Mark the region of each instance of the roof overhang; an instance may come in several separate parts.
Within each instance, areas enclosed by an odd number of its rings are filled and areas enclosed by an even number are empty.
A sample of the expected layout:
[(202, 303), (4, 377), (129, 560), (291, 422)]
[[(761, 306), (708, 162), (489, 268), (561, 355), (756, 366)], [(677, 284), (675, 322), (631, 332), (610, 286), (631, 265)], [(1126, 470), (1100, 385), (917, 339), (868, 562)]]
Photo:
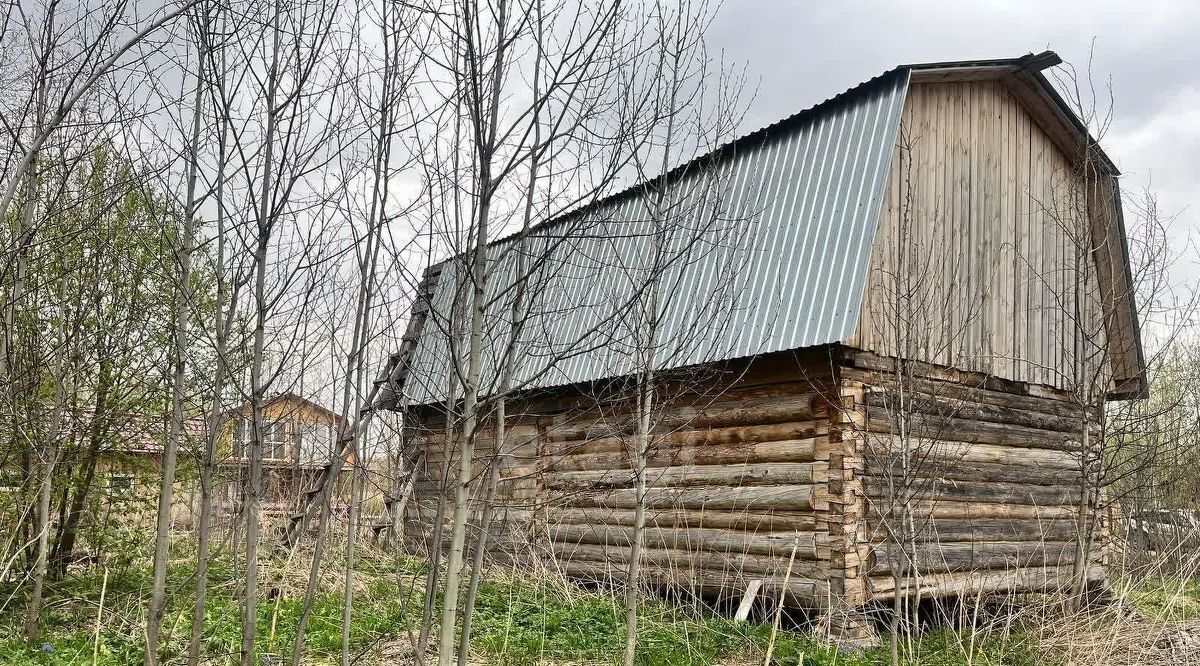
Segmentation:
[[(1120, 241), (1109, 246), (1120, 250), (1112, 253), (1113, 275), (1129, 276), (1128, 249), (1120, 208), (1120, 197), (1115, 185), (1119, 171), (1087, 131), (1087, 127), (1042, 72), (1062, 62), (1056, 53), (1047, 51), (1016, 58), (912, 64), (898, 67), (804, 111), (744, 136), (658, 177), (665, 183), (686, 176), (694, 164), (717, 157), (734, 159), (773, 137), (796, 129), (830, 111), (894, 86), (899, 92), (895, 98), (901, 101), (908, 86), (925, 82), (983, 80), (1002, 80), (1066, 156), (1080, 160), (1090, 158), (1114, 183), (1116, 214), (1113, 218), (1110, 237)], [(406, 403), (427, 404), (431, 398), (412, 400), (405, 397), (410, 372), (425, 377), (429, 372), (428, 364), (416, 363), (430, 337), (435, 334), (427, 321), (437, 308), (435, 295), (438, 276), (454, 260), (447, 260), (428, 269), (420, 287), (400, 352), (392, 357), (382, 376), (376, 383), (383, 386), (375, 405), (395, 409)], [(1137, 372), (1119, 376), (1110, 398), (1145, 396), (1145, 373), (1137, 324), (1137, 313), (1129, 294), (1123, 294), (1122, 304), (1128, 304), (1128, 316), (1133, 325)], [(644, 184), (612, 195), (588, 206), (597, 208), (614, 203), (643, 191)], [(557, 223), (561, 218), (538, 224), (535, 231)], [(496, 246), (511, 241), (511, 236), (492, 242)], [(582, 215), (589, 212), (589, 207), (569, 214)], [(433, 381), (431, 385), (441, 386), (443, 382)]]
[(1028, 54), (1018, 58), (910, 64), (905, 66), (911, 71), (910, 79), (912, 83), (1001, 80), (1035, 118), (1064, 154), (1076, 161), (1088, 158), (1098, 160), (1109, 174), (1117, 176), (1120, 172), (1095, 139), (1090, 136), (1087, 126), (1044, 73), (1047, 69), (1062, 64), (1062, 59), (1054, 51), (1044, 51), (1037, 54)]
[[(265, 399), (262, 405), (264, 409), (272, 406), (280, 402), (290, 402), (295, 404), (297, 408), (301, 407), (315, 411), (323, 417), (332, 421), (336, 424), (342, 422), (342, 417), (335, 412), (313, 401), (291, 392), (284, 392), (276, 394)], [(252, 408), (252, 403), (248, 401), (227, 409), (221, 412), (221, 420), (249, 413)]]

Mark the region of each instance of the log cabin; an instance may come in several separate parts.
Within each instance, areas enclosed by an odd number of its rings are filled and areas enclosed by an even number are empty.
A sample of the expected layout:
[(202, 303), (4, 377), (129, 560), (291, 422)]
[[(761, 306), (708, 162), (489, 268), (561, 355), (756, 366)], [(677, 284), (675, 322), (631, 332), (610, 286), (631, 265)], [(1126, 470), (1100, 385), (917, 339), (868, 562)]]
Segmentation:
[[(475, 438), (476, 471), (498, 464), (497, 517), (488, 553), (498, 561), (547, 563), (575, 579), (622, 582), (629, 563), (639, 503), (634, 444), (641, 382), (655, 369), (645, 471), (642, 582), (711, 597), (739, 597), (746, 589), (827, 615), (833, 632), (863, 633), (857, 612), (893, 599), (1065, 588), (1078, 581), (1103, 582), (1106, 531), (1086, 512), (1080, 462), (1102, 431), (1104, 401), (1143, 398), (1147, 384), (1116, 168), (1043, 71), (1062, 62), (1052, 51), (1017, 58), (903, 65), (623, 192), (489, 246), (488, 325), (483, 334), (481, 405), (488, 411), (505, 394), (506, 436), (497, 447), (489, 411), (477, 433), (456, 434), (455, 345), (449, 343), (467, 266), (460, 256), (428, 269), (379, 404), (406, 414), (406, 446), (418, 477), (402, 521), (409, 544), (430, 548), (461, 436)], [(522, 324), (510, 317), (519, 265), (532, 266)], [(674, 229), (665, 240), (647, 198), (664, 191)], [(651, 283), (658, 297), (649, 327), (630, 323)], [(666, 265), (639, 264), (656, 248), (668, 247)], [(517, 353), (509, 366), (503, 351), (511, 338)]]

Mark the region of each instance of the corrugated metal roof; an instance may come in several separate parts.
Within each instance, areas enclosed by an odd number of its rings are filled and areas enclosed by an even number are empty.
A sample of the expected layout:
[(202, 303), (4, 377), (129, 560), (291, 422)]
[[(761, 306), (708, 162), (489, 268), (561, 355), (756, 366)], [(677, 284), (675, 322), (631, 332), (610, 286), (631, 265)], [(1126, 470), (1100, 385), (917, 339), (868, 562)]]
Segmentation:
[[(539, 262), (531, 283), (529, 315), (520, 340), (515, 382), (522, 388), (547, 387), (625, 375), (635, 370), (640, 328), (634, 319), (639, 296), (656, 275), (662, 295), (656, 350), (660, 367), (672, 368), (840, 341), (852, 335), (861, 302), (868, 261), (908, 83), (908, 70), (902, 67), (677, 168), (653, 185), (664, 183), (662, 215), (650, 215), (649, 186), (637, 186), (593, 206), (536, 228), (521, 245), (513, 236), (490, 245), (493, 275), (488, 284), (489, 317), (485, 334), (484, 385), (492, 388), (510, 327), (509, 317), (518, 250)], [(443, 263), (405, 380), (404, 390), (411, 405), (437, 401), (446, 391), (449, 354), (448, 315), (462, 286), (460, 260)]]

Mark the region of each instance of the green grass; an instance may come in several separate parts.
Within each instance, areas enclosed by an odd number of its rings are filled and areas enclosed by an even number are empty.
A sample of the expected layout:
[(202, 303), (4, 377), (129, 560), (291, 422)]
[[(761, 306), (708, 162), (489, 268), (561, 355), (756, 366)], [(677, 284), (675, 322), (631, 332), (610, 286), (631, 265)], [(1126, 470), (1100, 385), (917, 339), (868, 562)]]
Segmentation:
[[(547, 663), (620, 663), (625, 637), (624, 610), (611, 595), (507, 576), (483, 582), (474, 616), (472, 646), (481, 662), (508, 665)], [(770, 626), (734, 623), (728, 619), (655, 601), (641, 609), (638, 663), (648, 666), (665, 665), (696, 666), (761, 663), (769, 640)], [(41, 623), (43, 647), (26, 647), (19, 634), (25, 598), (19, 589), (0, 614), (0, 664), (91, 664), (102, 573), (90, 571), (51, 585)], [(419, 622), (421, 585), (411, 581), (425, 569), (419, 560), (404, 561), (406, 577), (398, 586), (393, 559), (366, 554), (358, 560), (351, 642), (355, 652), (365, 651), (364, 663), (387, 663), (375, 649), (390, 642), (404, 642)], [(98, 664), (119, 665), (140, 663), (145, 602), (151, 585), (149, 569), (141, 562), (110, 571), (97, 654)], [(985, 632), (977, 634), (971, 660), (965, 659), (965, 637), (942, 630), (923, 636), (907, 664), (1003, 666), (1029, 666), (1042, 663), (1034, 648), (1019, 632), (1006, 637)], [(229, 558), (217, 558), (210, 567), (203, 650), (208, 663), (234, 663), (241, 640), (237, 569)], [(782, 665), (867, 666), (891, 663), (886, 646), (859, 652), (842, 652), (812, 635), (783, 631), (776, 638), (773, 663)], [(279, 598), (259, 603), (259, 651), (289, 658), (302, 604), (300, 587), (293, 582)], [(164, 624), (164, 662), (181, 663), (190, 630), (194, 569), (181, 563), (169, 570), (170, 603)], [(341, 596), (330, 589), (318, 594), (307, 634), (306, 664), (336, 663), (340, 650)], [(272, 560), (266, 570), (277, 571), (285, 562)], [(7, 599), (13, 588), (0, 588)], [(179, 558), (187, 556), (180, 543)]]
[[(94, 634), (103, 578), (99, 571), (82, 575), (77, 574), (51, 585), (41, 620), (41, 639), (38, 647), (25, 647), (20, 631), (25, 597), (19, 592), (0, 615), (0, 664), (92, 664)], [(149, 567), (133, 567), (109, 573), (97, 659), (98, 664), (140, 664), (144, 609), (151, 585)], [(240, 583), (228, 558), (216, 558), (210, 566), (203, 645), (205, 655), (217, 663), (232, 661), (241, 643), (240, 605), (236, 596)], [(353, 646), (361, 647), (401, 629), (408, 618), (401, 617), (394, 582), (377, 577), (356, 595), (351, 637)], [(185, 653), (190, 632), (195, 569), (190, 566), (170, 566), (168, 577), (170, 602), (164, 622), (164, 660), (180, 660)], [(258, 609), (259, 649), (264, 653), (289, 656), (302, 607), (302, 597), (298, 595), (262, 600)], [(340, 650), (341, 596), (325, 590), (317, 595), (306, 636), (307, 652), (312, 663), (335, 662)], [(362, 578), (379, 574), (368, 561), (359, 572)], [(7, 599), (12, 589), (1, 590)]]
[(1121, 598), (1131, 603), (1140, 611), (1150, 617), (1165, 621), (1188, 621), (1200, 618), (1200, 582), (1188, 579), (1149, 577), (1133, 583), (1123, 580), (1116, 581), (1113, 588)]

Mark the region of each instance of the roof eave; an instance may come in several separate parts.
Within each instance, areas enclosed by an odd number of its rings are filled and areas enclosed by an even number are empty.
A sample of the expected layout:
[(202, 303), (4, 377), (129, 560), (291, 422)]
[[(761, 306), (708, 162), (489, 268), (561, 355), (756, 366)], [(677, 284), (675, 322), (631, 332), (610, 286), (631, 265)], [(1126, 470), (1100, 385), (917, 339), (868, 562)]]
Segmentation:
[(1016, 58), (1006, 58), (909, 64), (903, 66), (913, 72), (913, 82), (977, 80), (997, 79), (1011, 77), (1015, 80), (1022, 80), (1041, 96), (1056, 117), (1057, 121), (1077, 135), (1080, 142), (1092, 156), (1099, 158), (1106, 171), (1114, 175), (1119, 175), (1120, 171), (1089, 131), (1087, 126), (1053, 83), (1045, 76), (1044, 71), (1063, 63), (1062, 58), (1053, 51), (1047, 50), (1036, 54), (1032, 53)]

